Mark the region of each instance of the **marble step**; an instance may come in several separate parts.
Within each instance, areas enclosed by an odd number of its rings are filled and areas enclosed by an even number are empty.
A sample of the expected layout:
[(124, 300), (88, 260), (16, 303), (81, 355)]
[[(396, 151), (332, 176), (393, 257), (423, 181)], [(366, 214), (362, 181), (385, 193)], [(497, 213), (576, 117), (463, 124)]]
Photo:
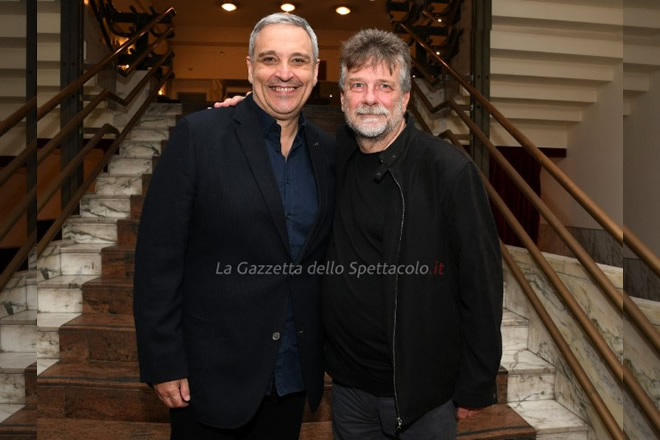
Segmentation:
[(554, 399), (555, 367), (546, 361), (527, 350), (515, 351), (503, 352), (502, 361), (502, 366), (508, 370), (508, 379), (507, 396), (508, 402), (515, 402), (535, 400), (545, 400)]
[(158, 129), (173, 127), (177, 124), (177, 115), (152, 115), (146, 114), (141, 117), (139, 121), (135, 127), (138, 128), (160, 128)]
[(170, 133), (170, 128), (133, 128), (128, 134), (125, 139), (129, 141), (160, 141), (169, 139)]
[(92, 194), (85, 194), (80, 202), (80, 216), (84, 217), (103, 218), (125, 218), (130, 216), (130, 195), (114, 195)]
[(95, 185), (95, 191), (97, 194), (108, 195), (128, 195), (141, 194), (143, 184), (141, 176), (131, 175), (119, 175), (115, 174), (111, 175), (107, 173), (101, 173), (97, 178)]
[(82, 285), (86, 282), (98, 277), (94, 275), (63, 275), (49, 280), (45, 280), (38, 284), (39, 292), (39, 312), (64, 313), (80, 313), (82, 310)]
[(132, 278), (120, 277), (106, 277), (104, 276), (88, 282), (83, 287), (83, 313), (100, 313), (129, 314), (133, 314), (133, 287)]
[(168, 422), (168, 410), (158, 399), (152, 389), (140, 382), (137, 362), (117, 362), (83, 361), (69, 362), (59, 361), (38, 376), (37, 381), (39, 393), (39, 407), (40, 417), (53, 418), (76, 418), (136, 422)]
[(80, 313), (39, 313), (37, 319), (39, 336), (37, 356), (37, 374), (40, 374), (54, 363), (58, 361), (60, 352), (59, 345), (59, 328), (66, 323), (80, 315)]
[(101, 265), (101, 250), (111, 244), (106, 243), (83, 243), (81, 244), (73, 244), (61, 247), (61, 275), (101, 275), (102, 266)]
[(169, 423), (154, 423), (80, 419), (39, 417), (38, 424), (39, 440), (120, 440), (142, 439), (157, 440), (170, 440), (170, 428)]
[(518, 351), (527, 349), (528, 329), (528, 323), (527, 319), (510, 311), (505, 309), (503, 313), (501, 328), (503, 351)]
[(554, 400), (540, 400), (538, 401), (519, 402), (510, 404), (513, 409), (528, 423), (536, 430), (537, 434), (536, 440), (588, 440), (588, 425), (581, 419)]
[(11, 278), (6, 285), (0, 292), (0, 318), (6, 316), (24, 311), (28, 309), (28, 298), (31, 287), (36, 281), (36, 273), (25, 270), (18, 272)]
[(63, 225), (62, 235), (65, 240), (72, 240), (76, 243), (105, 243), (110, 245), (116, 243), (117, 237), (116, 218), (83, 217), (81, 216), (70, 216)]
[(115, 246), (104, 248), (102, 252), (102, 260), (103, 276), (120, 277), (125, 277), (132, 278), (134, 274), (135, 258), (135, 250), (134, 246)]
[(37, 260), (37, 282), (56, 277), (61, 275), (61, 248), (76, 243), (72, 240), (53, 240), (42, 253)]
[(126, 156), (114, 156), (111, 160), (108, 166), (108, 174), (113, 175), (117, 174), (120, 175), (140, 175), (150, 173), (152, 172), (152, 158), (146, 158)]
[(28, 310), (14, 314), (6, 316), (0, 320), (0, 347), (3, 352), (22, 353), (29, 352), (36, 353), (37, 336), (36, 319), (37, 314), (35, 310)]
[(139, 226), (139, 219), (135, 218), (127, 218), (129, 219), (120, 220), (117, 224), (118, 241), (117, 244), (121, 246), (130, 246), (135, 247), (136, 243)]
[(144, 195), (131, 195), (130, 208), (130, 217), (135, 219), (139, 219), (142, 213), (144, 202)]
[(162, 153), (162, 141), (123, 141), (120, 146), (119, 153), (120, 157), (127, 157), (150, 158), (158, 156)]
[(18, 352), (4, 352), (0, 354), (0, 403), (19, 404), (28, 404), (28, 397), (33, 403), (35, 390), (31, 381), (26, 372), (32, 364), (36, 364), (36, 352), (26, 352), (22, 353)]
[(0, 425), (0, 439), (13, 440), (37, 440), (37, 412), (36, 408), (10, 404), (8, 405), (0, 405), (0, 419), (3, 419)]
[(162, 116), (177, 116), (182, 114), (182, 104), (178, 103), (153, 103), (148, 107), (143, 116), (143, 117)]
[(137, 361), (137, 347), (133, 315), (95, 314), (84, 313), (62, 326), (59, 331), (60, 349), (60, 359), (67, 360), (114, 361)]

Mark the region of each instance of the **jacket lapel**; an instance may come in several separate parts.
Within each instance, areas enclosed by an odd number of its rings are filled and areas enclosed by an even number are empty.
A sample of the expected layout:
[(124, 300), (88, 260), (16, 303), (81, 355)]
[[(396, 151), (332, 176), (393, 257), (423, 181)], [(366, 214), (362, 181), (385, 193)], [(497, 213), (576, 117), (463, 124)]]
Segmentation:
[(314, 223), (305, 240), (305, 242), (299, 256), (299, 261), (304, 257), (319, 230), (327, 211), (328, 197), (327, 187), (328, 183), (323, 172), (325, 164), (322, 155), (320, 143), (318, 138), (318, 134), (310, 129), (308, 125), (305, 131), (306, 141), (313, 172), (315, 178), (317, 191), (318, 203), (318, 209)]
[(256, 115), (251, 110), (252, 103), (247, 102), (250, 97), (236, 107), (234, 118), (236, 125), (237, 136), (240, 144), (248, 160), (249, 165), (271, 215), (281, 239), (290, 256), (289, 240), (286, 228), (284, 212), (279, 191), (265, 145)]

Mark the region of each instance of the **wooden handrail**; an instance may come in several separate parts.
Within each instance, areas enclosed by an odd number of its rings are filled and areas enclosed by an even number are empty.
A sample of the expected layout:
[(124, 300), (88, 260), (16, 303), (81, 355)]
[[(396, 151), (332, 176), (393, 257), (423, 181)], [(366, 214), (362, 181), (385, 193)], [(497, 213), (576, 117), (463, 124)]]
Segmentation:
[(452, 109), (463, 121), (469, 128), (471, 132), (478, 136), (483, 145), (487, 148), (490, 154), (497, 162), (530, 202), (547, 221), (553, 229), (578, 259), (592, 279), (605, 294), (614, 306), (629, 317), (640, 330), (646, 339), (655, 350), (656, 355), (660, 353), (660, 336), (651, 323), (624, 291), (619, 291), (597, 265), (594, 260), (562, 223), (559, 219), (519, 174), (474, 122), (457, 105), (453, 100), (449, 100), (449, 104)]
[(174, 32), (173, 26), (169, 26), (155, 41), (151, 43), (147, 49), (137, 58), (133, 62), (129, 67), (129, 68), (122, 71), (122, 75), (126, 76), (133, 72), (148, 55), (170, 34)]
[(58, 176), (49, 186), (38, 199), (37, 208), (37, 212), (41, 211), (47, 203), (62, 185), (77, 168), (84, 159), (88, 152), (89, 152), (98, 144), (105, 134), (110, 133), (119, 134), (119, 131), (113, 126), (106, 123), (101, 128), (85, 145), (67, 165), (61, 171)]
[[(500, 240), (501, 253), (503, 258), (547, 330), (579, 382), (586, 395), (590, 400), (609, 433), (616, 439), (627, 439), (626, 434), (621, 430), (611, 412), (602, 399), (600, 395), (551, 317), (502, 241)], [(516, 235), (520, 238), (521, 242), (532, 243), (534, 242), (500, 196), (484, 174), (480, 171), (482, 181), (492, 203), (503, 216)], [(462, 145), (453, 132), (448, 129), (441, 133), (438, 137), (447, 137), (456, 146), (462, 149)]]
[[(588, 336), (612, 373), (628, 390), (640, 406), (647, 418), (657, 430), (660, 430), (660, 416), (653, 402), (627, 367), (619, 362), (616, 356), (567, 288), (549, 264), (536, 245), (527, 234), (520, 236), (512, 224), (514, 231), (528, 250), (584, 331)], [(450, 101), (452, 108), (479, 138), (488, 149), (492, 156), (527, 197), (542, 214), (550, 214), (546, 219), (553, 222), (558, 221), (553, 214), (503, 156), (477, 126), (467, 117), (462, 110), (455, 108), (456, 104)], [(657, 343), (657, 331), (654, 335), (645, 335), (651, 344)], [(569, 242), (577, 245), (576, 249), (581, 248), (580, 244), (569, 234)], [(642, 321), (649, 321), (640, 311)], [(634, 302), (630, 299), (631, 309), (636, 308)], [(488, 192), (492, 199), (500, 197), (496, 194), (492, 195)], [(628, 315), (634, 320), (641, 317)], [(593, 261), (590, 256), (586, 253), (587, 260)], [(622, 301), (621, 310), (628, 312), (624, 309)], [(624, 291), (621, 297), (627, 297)], [(559, 223), (560, 229), (565, 227)]]
[(26, 161), (30, 156), (36, 152), (37, 148), (37, 142), (38, 141), (34, 140), (17, 156), (4, 168), (0, 172), (0, 187), (20, 168), (21, 168)]
[(36, 107), (37, 101), (36, 96), (30, 99), (18, 109), (8, 116), (4, 120), (0, 121), (0, 137), (3, 135), (16, 125), (23, 119), (24, 119), (31, 110)]
[(172, 55), (172, 51), (170, 48), (149, 71), (132, 90), (126, 98), (122, 98), (106, 89), (102, 91), (73, 118), (38, 152), (37, 159), (38, 164), (53, 151), (72, 131), (76, 129), (86, 116), (90, 114), (103, 100), (110, 99), (126, 107), (138, 94), (168, 57)]
[(105, 89), (100, 93), (78, 113), (51, 139), (38, 151), (37, 158), (37, 164), (40, 164), (54, 149), (58, 147), (71, 132), (79, 127), (80, 123), (111, 93), (106, 89)]
[(85, 73), (65, 87), (56, 95), (37, 109), (37, 119), (39, 120), (46, 114), (58, 105), (63, 100), (70, 95), (76, 90), (82, 86), (90, 79), (104, 68), (127, 48), (148, 32), (168, 15), (175, 13), (173, 7), (171, 7), (150, 22), (131, 38)]
[[(585, 394), (592, 404), (599, 417), (612, 437), (616, 439), (628, 439), (627, 435), (622, 431), (579, 361), (573, 353), (566, 341), (529, 283), (504, 244), (500, 240), (501, 253), (503, 258), (536, 312), (562, 355), (580, 384)], [(507, 216), (498, 204), (498, 209), (502, 212), (510, 226), (514, 228), (512, 220), (516, 219), (510, 211)]]
[(639, 256), (656, 275), (660, 278), (660, 258), (643, 243), (628, 227), (624, 225), (623, 230), (624, 244), (630, 248), (635, 254)]
[(2, 290), (16, 272), (26, 258), (36, 242), (37, 236), (36, 228), (33, 229), (28, 238), (23, 244), (0, 275), (0, 291)]
[(623, 244), (623, 231), (600, 207), (555, 164), (544, 154), (516, 127), (498, 110), (474, 87), (451, 67), (443, 58), (438, 55), (418, 36), (404, 23), (395, 23), (415, 40), (431, 56), (442, 65), (444, 69), (452, 75), (456, 81), (468, 91), (470, 95), (480, 103), (532, 156), (539, 163), (547, 170), (598, 223), (616, 239), (619, 244)]
[(171, 71), (170, 73), (161, 79), (160, 83), (151, 91), (149, 95), (119, 135), (113, 142), (102, 159), (95, 167), (73, 195), (67, 204), (62, 209), (60, 214), (46, 232), (37, 245), (37, 258), (41, 255), (51, 241), (56, 235), (68, 217), (76, 207), (82, 197), (119, 148), (121, 143), (148, 107), (153, 99), (157, 96), (158, 91), (173, 75)]

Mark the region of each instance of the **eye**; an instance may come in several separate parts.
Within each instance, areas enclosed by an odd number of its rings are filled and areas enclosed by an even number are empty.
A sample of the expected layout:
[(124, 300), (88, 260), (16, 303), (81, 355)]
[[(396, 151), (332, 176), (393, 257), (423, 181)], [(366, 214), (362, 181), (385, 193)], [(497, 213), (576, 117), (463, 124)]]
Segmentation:
[(292, 64), (300, 65), (305, 64), (307, 63), (307, 59), (303, 57), (296, 57), (292, 59)]
[(354, 91), (360, 91), (364, 89), (364, 84), (359, 82), (355, 82), (350, 85), (350, 89)]
[(380, 87), (381, 89), (386, 90), (388, 91), (393, 89), (393, 88), (390, 84), (384, 83), (380, 85)]
[(272, 56), (264, 56), (266, 57), (262, 57), (261, 61), (266, 64), (273, 64), (277, 62), (277, 61), (276, 57)]

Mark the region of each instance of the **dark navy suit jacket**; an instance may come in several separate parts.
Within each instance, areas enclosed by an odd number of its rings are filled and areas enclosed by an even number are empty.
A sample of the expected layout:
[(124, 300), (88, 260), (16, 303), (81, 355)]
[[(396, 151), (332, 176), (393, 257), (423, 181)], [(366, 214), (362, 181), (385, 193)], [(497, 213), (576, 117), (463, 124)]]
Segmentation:
[[(323, 260), (333, 217), (335, 184), (334, 141), (311, 123), (306, 124), (305, 133), (318, 193), (319, 208), (316, 220), (301, 252), (300, 266), (294, 266), (290, 253), (283, 207), (256, 115), (246, 101), (235, 107), (202, 111), (183, 118), (176, 127), (152, 177), (144, 205), (138, 236), (134, 285), (134, 309), (141, 377), (144, 382), (156, 383), (187, 377), (191, 388), (191, 406), (198, 420), (214, 427), (233, 428), (241, 426), (252, 417), (264, 397), (281, 341), (278, 336), (283, 330), (289, 294), (292, 300), (305, 389), (312, 410), (318, 406), (323, 390), (323, 342), (320, 313), (320, 281), (309, 266)], [(262, 274), (244, 274), (253, 270)]]

